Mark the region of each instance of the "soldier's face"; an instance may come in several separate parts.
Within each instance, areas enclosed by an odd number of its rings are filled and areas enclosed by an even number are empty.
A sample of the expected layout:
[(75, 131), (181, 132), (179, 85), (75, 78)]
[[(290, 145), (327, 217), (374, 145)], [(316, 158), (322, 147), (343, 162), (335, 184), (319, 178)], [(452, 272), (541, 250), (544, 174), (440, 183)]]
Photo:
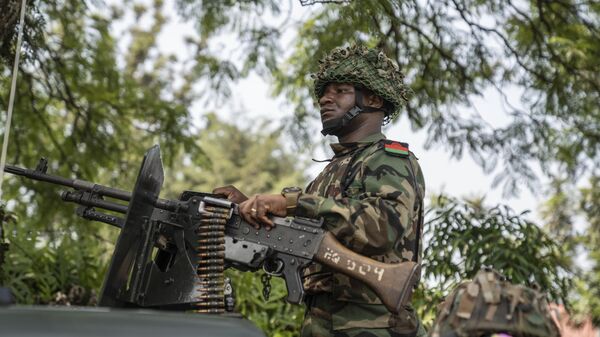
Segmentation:
[(355, 105), (355, 94), (354, 85), (347, 83), (330, 83), (325, 88), (323, 95), (319, 100), (321, 119), (323, 123), (329, 120), (340, 118)]

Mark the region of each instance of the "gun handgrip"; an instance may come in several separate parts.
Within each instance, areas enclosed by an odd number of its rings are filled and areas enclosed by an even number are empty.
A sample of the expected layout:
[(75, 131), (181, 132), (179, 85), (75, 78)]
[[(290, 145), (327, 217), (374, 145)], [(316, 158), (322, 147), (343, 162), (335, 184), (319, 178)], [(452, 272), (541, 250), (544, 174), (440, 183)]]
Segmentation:
[(389, 311), (394, 313), (398, 313), (402, 306), (406, 305), (411, 298), (413, 289), (420, 276), (420, 264), (413, 262), (404, 262), (396, 264), (386, 264), (358, 254), (349, 249), (341, 244), (331, 233), (327, 232), (324, 237), (315, 256), (316, 261), (350, 277), (358, 280), (368, 285), (378, 296)]
[(289, 303), (300, 304), (304, 297), (304, 290), (300, 274), (303, 268), (309, 261), (309, 260), (283, 254), (278, 256), (278, 257), (284, 265), (282, 273), (285, 280), (287, 290), (288, 294), (286, 299)]

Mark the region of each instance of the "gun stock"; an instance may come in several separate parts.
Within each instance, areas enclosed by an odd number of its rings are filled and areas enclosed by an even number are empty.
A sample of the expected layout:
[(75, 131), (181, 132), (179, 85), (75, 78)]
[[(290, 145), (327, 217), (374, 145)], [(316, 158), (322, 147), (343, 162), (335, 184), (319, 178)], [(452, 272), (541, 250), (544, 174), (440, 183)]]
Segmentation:
[(315, 256), (314, 260), (350, 277), (358, 280), (368, 285), (378, 296), (389, 311), (394, 313), (398, 313), (402, 306), (406, 305), (411, 298), (413, 289), (419, 278), (420, 274), (420, 265), (412, 261), (395, 264), (389, 264), (380, 262), (358, 254), (342, 245), (330, 232), (326, 232)]

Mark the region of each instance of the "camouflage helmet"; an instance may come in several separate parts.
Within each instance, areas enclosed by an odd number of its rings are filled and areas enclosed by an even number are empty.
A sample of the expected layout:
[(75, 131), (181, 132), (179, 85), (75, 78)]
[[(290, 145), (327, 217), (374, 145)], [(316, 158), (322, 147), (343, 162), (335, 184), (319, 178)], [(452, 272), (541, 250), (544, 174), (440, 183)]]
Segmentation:
[(406, 102), (407, 89), (403, 84), (404, 77), (397, 64), (389, 58), (381, 51), (374, 49), (368, 49), (363, 46), (357, 45), (345, 48), (336, 48), (323, 59), (319, 61), (320, 65), (318, 72), (312, 75), (314, 79), (314, 94), (318, 100), (323, 94), (327, 83), (350, 83), (369, 89), (393, 106), (392, 110), (386, 112), (385, 124), (394, 118), (399, 114), (401, 106)]
[(462, 337), (483, 336), (495, 333), (505, 333), (514, 337), (558, 337), (560, 334), (550, 315), (545, 294), (526, 286), (512, 284), (496, 271), (489, 269), (481, 269), (472, 281), (462, 283), (446, 298), (439, 308), (437, 317), (431, 333), (431, 337)]

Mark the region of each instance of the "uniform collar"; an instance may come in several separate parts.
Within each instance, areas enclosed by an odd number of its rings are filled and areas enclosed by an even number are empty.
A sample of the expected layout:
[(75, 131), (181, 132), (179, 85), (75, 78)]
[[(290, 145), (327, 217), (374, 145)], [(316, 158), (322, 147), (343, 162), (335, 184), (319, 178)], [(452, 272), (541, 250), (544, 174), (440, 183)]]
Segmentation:
[(386, 138), (384, 134), (380, 132), (369, 135), (357, 142), (345, 143), (335, 143), (330, 145), (336, 157), (344, 155), (354, 151), (360, 148), (363, 148), (374, 143)]

